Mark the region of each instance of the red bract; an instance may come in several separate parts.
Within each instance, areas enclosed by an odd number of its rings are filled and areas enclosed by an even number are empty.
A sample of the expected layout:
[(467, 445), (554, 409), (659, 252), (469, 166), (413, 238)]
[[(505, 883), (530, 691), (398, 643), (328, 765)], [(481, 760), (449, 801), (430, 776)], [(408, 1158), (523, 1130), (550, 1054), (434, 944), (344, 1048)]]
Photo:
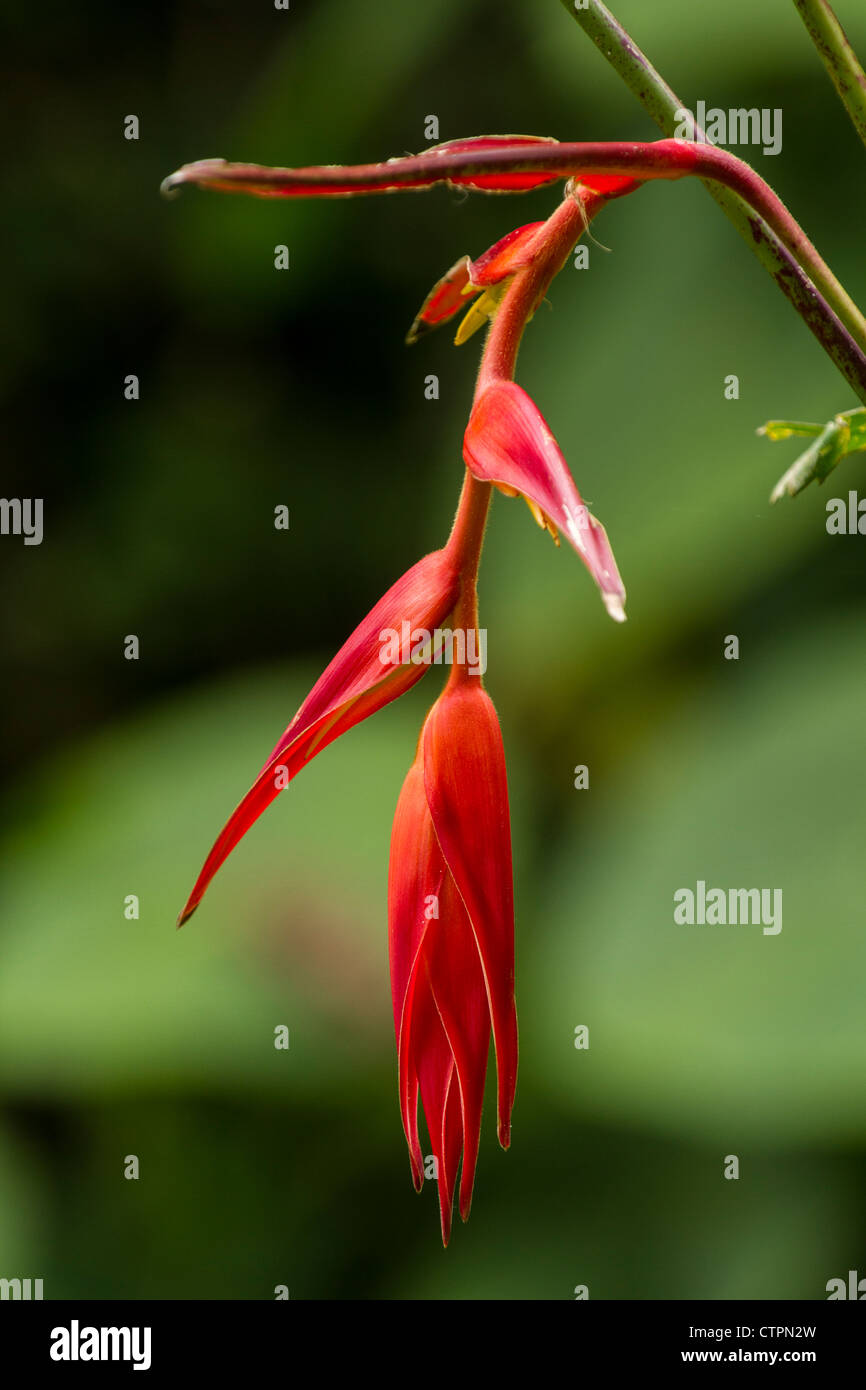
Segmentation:
[(492, 1029), (496, 1052), (498, 1091), (498, 1134), (503, 1147), (508, 1147), (517, 1068), (517, 1030), (514, 997), (514, 930), (509, 817), (504, 755), (499, 727), (491, 701), (474, 677), (453, 681), (427, 717), (415, 761), (404, 784), (394, 821), (389, 878), (389, 940), (401, 1110), (415, 1185), (420, 1189), (424, 1166), (416, 1123), (419, 1090), (436, 1163), (443, 1242), (448, 1243), (457, 1166), (462, 1154), (459, 1206), (463, 1220), (468, 1218), (477, 1158), (489, 1041)]
[(330, 663), (275, 746), (255, 782), (230, 817), (210, 851), (177, 925), (181, 925), (193, 914), (214, 875), (248, 829), (302, 767), (338, 736), (406, 691), (419, 680), (427, 668), (422, 662), (391, 662), (381, 634), (388, 629), (400, 631), (405, 621), (412, 631), (438, 628), (455, 605), (459, 590), (459, 578), (452, 555), (447, 548), (425, 557), (398, 580), (371, 610)]
[(471, 284), (469, 278), (470, 258), (464, 254), (433, 287), (425, 299), (406, 336), (405, 342), (411, 345), (424, 335), (449, 321), (466, 306), (471, 297), (479, 292)]
[(595, 579), (610, 615), (618, 621), (624, 621), (625, 590), (604, 527), (590, 514), (583, 502), (549, 426), (529, 396), (512, 380), (495, 380), (481, 394), (472, 411), (464, 439), (464, 459), (475, 477), (492, 483), (504, 491), (524, 495), (538, 521), (557, 539), (557, 531), (562, 530)]
[(406, 342), (412, 344), (425, 333), (440, 326), (469, 305), (473, 297), (485, 289), (500, 284), (530, 262), (532, 244), (536, 234), (545, 224), (540, 221), (516, 229), (508, 234), (473, 262), (465, 255), (439, 280), (427, 296), (406, 337)]

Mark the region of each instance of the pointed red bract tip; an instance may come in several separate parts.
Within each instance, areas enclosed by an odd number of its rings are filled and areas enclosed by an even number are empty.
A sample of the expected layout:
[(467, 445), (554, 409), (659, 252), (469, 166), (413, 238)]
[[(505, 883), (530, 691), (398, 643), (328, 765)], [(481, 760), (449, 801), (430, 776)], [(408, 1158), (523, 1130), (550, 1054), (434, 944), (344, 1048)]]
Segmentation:
[(434, 286), (425, 299), (406, 337), (406, 343), (412, 345), (427, 333), (432, 331), (449, 321), (470, 302), (474, 292), (469, 284), (469, 257), (464, 254)]

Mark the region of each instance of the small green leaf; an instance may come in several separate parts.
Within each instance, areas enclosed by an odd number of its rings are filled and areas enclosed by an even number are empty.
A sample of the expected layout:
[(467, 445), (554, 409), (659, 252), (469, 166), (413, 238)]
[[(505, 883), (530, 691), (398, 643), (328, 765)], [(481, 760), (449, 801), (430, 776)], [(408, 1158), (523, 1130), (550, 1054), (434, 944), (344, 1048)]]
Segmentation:
[(850, 454), (866, 450), (866, 410), (862, 407), (837, 415), (825, 425), (804, 422), (768, 421), (757, 433), (775, 442), (795, 436), (811, 436), (813, 441), (784, 474), (772, 491), (770, 500), (774, 503), (785, 494), (794, 496), (815, 480), (822, 482), (843, 458)]
[(794, 436), (817, 436), (822, 433), (824, 426), (812, 423), (788, 421), (769, 421), (757, 431), (758, 435), (764, 436), (775, 442)]

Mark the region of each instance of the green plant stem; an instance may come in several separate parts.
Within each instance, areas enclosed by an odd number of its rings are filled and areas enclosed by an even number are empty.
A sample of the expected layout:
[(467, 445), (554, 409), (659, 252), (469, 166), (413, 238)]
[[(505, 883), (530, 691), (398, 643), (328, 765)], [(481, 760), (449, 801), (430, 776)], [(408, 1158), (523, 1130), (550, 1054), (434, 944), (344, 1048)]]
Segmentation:
[[(854, 334), (813, 285), (797, 260), (761, 217), (756, 215), (738, 194), (704, 179), (705, 187), (795, 308), (862, 402), (866, 403), (866, 385), (862, 365), (866, 343), (859, 334)], [(572, 0), (562, 0), (564, 7), (605, 56), (665, 135), (672, 137), (681, 119), (684, 105), (601, 0), (587, 0), (587, 8), (575, 9)]]
[(794, 0), (795, 5), (861, 140), (866, 145), (866, 75), (841, 25), (827, 0)]

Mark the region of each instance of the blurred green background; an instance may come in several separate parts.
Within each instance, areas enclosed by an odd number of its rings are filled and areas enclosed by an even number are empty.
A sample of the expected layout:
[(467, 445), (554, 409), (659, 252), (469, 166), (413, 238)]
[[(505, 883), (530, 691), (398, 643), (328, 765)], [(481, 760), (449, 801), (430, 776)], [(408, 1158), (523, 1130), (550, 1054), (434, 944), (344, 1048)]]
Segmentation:
[[(173, 923), (215, 834), (325, 662), (389, 582), (448, 533), (480, 340), (456, 351), (446, 331), (409, 351), (401, 339), (428, 287), (455, 259), (552, 210), (555, 190), (508, 200), (446, 192), (310, 204), (157, 193), (164, 174), (204, 155), (289, 164), (370, 160), (424, 147), (424, 118), (437, 115), (441, 139), (501, 130), (593, 139), (655, 139), (655, 127), (558, 2), (294, 0), (290, 11), (223, 2), (151, 4), (6, 9), (13, 165), (1, 355), (6, 427), (3, 494), (45, 498), (44, 544), (1, 540), (3, 835), (0, 947), (0, 1276), (43, 1277), (46, 1297), (269, 1298), (280, 1283), (296, 1298), (566, 1298), (585, 1283), (592, 1298), (824, 1298), (827, 1279), (866, 1267), (866, 950), (862, 878), (866, 581), (861, 538), (825, 535), (825, 501), (859, 485), (857, 464), (771, 510), (767, 494), (796, 451), (754, 436), (767, 417), (823, 420), (857, 402), (700, 186), (651, 186), (599, 218), (588, 271), (565, 270), (527, 334), (518, 374), (554, 428), (585, 499), (607, 526), (629, 593), (629, 624), (610, 624), (583, 566), (534, 527), (524, 507), (496, 497), (482, 572), (482, 621), (489, 631), (488, 685), (503, 723), (513, 805), (521, 1065), (511, 1153), (497, 1150), (489, 1098), (472, 1219), (442, 1252), (433, 1186), (414, 1197), (399, 1117), (387, 971), (385, 900), (390, 817), (439, 675), (326, 751), (240, 845), (183, 933)], [(724, 6), (619, 0), (615, 10), (686, 102), (784, 109), (784, 153), (744, 152), (785, 198), (854, 296), (866, 296), (862, 237), (866, 159), (789, 0), (731, 0)], [(784, 929), (673, 927), (672, 893), (696, 882), (783, 889)], [(853, 41), (866, 53), (866, 21), (855, 4), (839, 4)], [(740, 1156), (740, 1181), (723, 1180), (725, 1155)], [(127, 373), (140, 376), (141, 400), (123, 400)], [(590, 766), (590, 790), (573, 789), (574, 765)], [(740, 636), (740, 661), (722, 659), (727, 634)], [(291, 270), (274, 271), (277, 243), (290, 246)], [(290, 1051), (274, 1051), (275, 1025), (290, 1027)], [(128, 633), (140, 636), (140, 661), (122, 658)], [(140, 895), (140, 920), (124, 919), (125, 895)], [(128, 113), (140, 116), (140, 140), (122, 138)], [(740, 400), (723, 398), (726, 374), (740, 376)], [(278, 503), (291, 509), (289, 532), (272, 527)], [(440, 400), (424, 400), (426, 374), (439, 375)], [(142, 1164), (137, 1183), (122, 1176), (129, 1153)], [(578, 1024), (590, 1026), (590, 1050), (573, 1047)]]

